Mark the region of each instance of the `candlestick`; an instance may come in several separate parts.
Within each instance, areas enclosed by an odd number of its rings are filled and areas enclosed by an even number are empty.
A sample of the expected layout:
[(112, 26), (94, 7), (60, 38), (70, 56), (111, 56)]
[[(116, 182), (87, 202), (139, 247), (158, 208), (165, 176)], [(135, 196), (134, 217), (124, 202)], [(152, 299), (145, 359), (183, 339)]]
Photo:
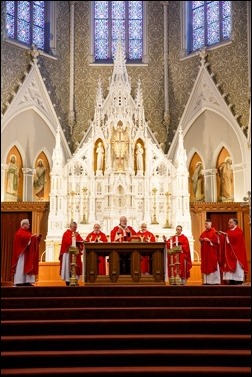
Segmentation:
[(71, 244), (72, 247), (76, 247), (76, 237), (74, 232), (72, 232), (72, 246)]

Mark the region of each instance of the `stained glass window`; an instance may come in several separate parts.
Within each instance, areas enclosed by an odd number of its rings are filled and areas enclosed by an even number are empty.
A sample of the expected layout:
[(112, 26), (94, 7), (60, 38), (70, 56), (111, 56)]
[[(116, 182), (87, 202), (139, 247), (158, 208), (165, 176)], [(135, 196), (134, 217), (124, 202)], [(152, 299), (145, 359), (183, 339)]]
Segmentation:
[(118, 39), (120, 38), (126, 55), (127, 60), (136, 61), (140, 61), (143, 56), (143, 1), (94, 1), (94, 53), (96, 62), (103, 61), (109, 61), (113, 59)]
[(189, 7), (190, 21), (189, 23), (190, 27), (191, 43), (190, 50), (193, 51), (199, 50), (205, 46), (210, 46), (226, 40), (230, 39), (231, 33), (231, 1), (189, 1)]
[(6, 27), (7, 37), (22, 43), (30, 46), (34, 43), (40, 50), (46, 50), (48, 46), (46, 28), (46, 14), (48, 11), (48, 5), (45, 3), (51, 3), (48, 1), (6, 1)]

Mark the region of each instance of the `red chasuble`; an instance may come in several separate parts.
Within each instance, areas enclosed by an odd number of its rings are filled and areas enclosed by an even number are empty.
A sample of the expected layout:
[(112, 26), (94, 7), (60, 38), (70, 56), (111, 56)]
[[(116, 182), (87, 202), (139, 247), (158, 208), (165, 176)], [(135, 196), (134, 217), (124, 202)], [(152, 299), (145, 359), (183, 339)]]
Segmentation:
[(204, 274), (209, 274), (214, 272), (217, 271), (217, 263), (221, 263), (221, 258), (220, 247), (219, 238), (217, 232), (214, 227), (206, 230), (200, 235), (200, 239), (207, 238), (209, 238), (211, 242), (202, 240), (201, 245), (201, 272)]
[(224, 261), (223, 272), (233, 272), (236, 270), (236, 266), (237, 260), (240, 264), (244, 272), (248, 273), (248, 266), (247, 257), (243, 232), (241, 228), (237, 226), (237, 227), (232, 230), (230, 229), (226, 232), (227, 236), (225, 237), (224, 248)]
[[(122, 241), (127, 239), (127, 241), (130, 241), (132, 235), (136, 235), (136, 233), (134, 229), (130, 226), (128, 226), (124, 229), (122, 226), (118, 225), (119, 226), (114, 227), (111, 232), (110, 234), (111, 242), (120, 242), (120, 240)], [(129, 230), (130, 235), (128, 237), (127, 233)]]
[[(102, 232), (101, 231), (97, 232), (93, 231), (87, 235), (85, 241), (90, 242), (107, 242), (107, 236)], [(98, 273), (100, 275), (105, 275), (106, 273), (106, 267), (105, 262), (106, 264), (105, 257), (103, 256), (99, 256)]]
[(11, 270), (12, 275), (14, 275), (16, 271), (17, 262), (21, 254), (24, 253), (24, 273), (30, 275), (38, 275), (39, 257), (39, 244), (41, 236), (33, 235), (30, 231), (26, 229), (20, 228), (15, 234), (14, 238), (13, 247), (13, 252)]
[[(155, 242), (155, 235), (147, 230), (143, 232), (144, 231), (139, 230), (136, 234), (138, 236), (142, 237), (144, 242)], [(150, 273), (150, 257), (148, 256), (142, 256), (141, 259), (141, 273), (143, 274)]]
[[(179, 253), (179, 260), (180, 264), (179, 271), (179, 275), (181, 279), (188, 279), (190, 276), (190, 270), (192, 267), (190, 248), (188, 239), (185, 235), (181, 234), (180, 235), (176, 235), (172, 236), (168, 241), (167, 239), (167, 247), (169, 250), (172, 240), (172, 247), (176, 246), (176, 244), (182, 248), (182, 252)], [(168, 269), (169, 267), (169, 262), (170, 256), (168, 253)]]
[[(64, 253), (68, 252), (69, 248), (72, 244), (72, 234), (73, 232), (69, 229), (64, 232), (61, 245), (59, 258), (60, 262), (60, 272), (61, 274), (62, 262), (62, 257)], [(76, 256), (76, 275), (81, 275), (82, 273), (82, 264), (81, 257), (84, 246), (83, 243), (83, 239), (78, 232), (75, 232), (76, 241), (76, 245), (79, 250), (79, 252)], [(71, 264), (71, 259), (70, 262)]]

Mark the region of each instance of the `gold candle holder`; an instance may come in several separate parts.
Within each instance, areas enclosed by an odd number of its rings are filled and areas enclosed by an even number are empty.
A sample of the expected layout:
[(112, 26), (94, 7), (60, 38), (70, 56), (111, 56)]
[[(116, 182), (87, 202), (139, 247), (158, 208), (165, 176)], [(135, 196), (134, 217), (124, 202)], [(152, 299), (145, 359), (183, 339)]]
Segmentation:
[(78, 284), (78, 280), (76, 274), (76, 265), (77, 267), (76, 260), (76, 256), (79, 252), (78, 248), (76, 247), (71, 246), (69, 249), (69, 253), (71, 257), (70, 270), (71, 274), (70, 281), (70, 286), (77, 286)]

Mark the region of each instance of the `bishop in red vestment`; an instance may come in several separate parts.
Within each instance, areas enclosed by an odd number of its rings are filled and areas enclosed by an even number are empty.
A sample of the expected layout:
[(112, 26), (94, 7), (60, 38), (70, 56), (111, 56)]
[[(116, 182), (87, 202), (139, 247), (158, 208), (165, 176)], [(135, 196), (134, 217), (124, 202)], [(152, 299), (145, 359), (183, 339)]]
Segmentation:
[[(183, 226), (179, 225), (176, 228), (176, 233), (175, 235), (171, 237), (166, 241), (168, 249), (175, 246), (181, 246), (181, 252), (179, 252), (179, 276), (181, 280), (182, 285), (186, 284), (187, 280), (190, 276), (190, 270), (192, 267), (192, 265), (190, 249), (188, 238), (183, 234), (182, 233), (182, 227)], [(169, 270), (170, 258), (171, 258), (170, 254), (168, 254), (168, 272)]]
[(30, 224), (28, 219), (23, 219), (20, 224), (20, 227), (15, 234), (14, 238), (13, 247), (13, 251), (11, 269), (11, 274), (14, 275), (14, 285), (33, 285), (35, 282), (35, 278), (38, 273), (39, 259), (39, 246), (41, 235), (32, 234), (29, 229)]
[(222, 256), (223, 256), (222, 260), (223, 280), (228, 281), (229, 284), (233, 285), (242, 284), (244, 281), (245, 274), (249, 273), (248, 272), (248, 264), (244, 236), (242, 229), (238, 225), (238, 220), (232, 217), (228, 222), (229, 229), (225, 232), (220, 232), (221, 234), (223, 248)]
[[(154, 234), (147, 230), (147, 225), (146, 223), (142, 223), (141, 225), (141, 229), (135, 234), (140, 237), (142, 242), (155, 242), (156, 239), (155, 238)], [(151, 272), (150, 260), (150, 256), (145, 255), (147, 256), (142, 255), (141, 258), (141, 274), (150, 274)]]
[[(108, 242), (106, 234), (101, 231), (101, 229), (100, 224), (96, 223), (95, 225), (94, 223), (93, 231), (87, 235), (85, 241), (90, 242)], [(106, 275), (106, 261), (104, 256), (99, 256), (98, 270), (98, 274), (101, 275)]]
[(77, 223), (73, 221), (70, 225), (69, 229), (66, 230), (63, 235), (61, 245), (59, 257), (60, 265), (60, 273), (61, 277), (66, 283), (68, 286), (70, 283), (71, 274), (70, 265), (72, 261), (72, 256), (69, 252), (70, 246), (77, 247), (79, 251), (76, 255), (76, 276), (78, 280), (82, 272), (82, 263), (81, 256), (83, 253), (84, 248), (83, 239), (77, 231)]

